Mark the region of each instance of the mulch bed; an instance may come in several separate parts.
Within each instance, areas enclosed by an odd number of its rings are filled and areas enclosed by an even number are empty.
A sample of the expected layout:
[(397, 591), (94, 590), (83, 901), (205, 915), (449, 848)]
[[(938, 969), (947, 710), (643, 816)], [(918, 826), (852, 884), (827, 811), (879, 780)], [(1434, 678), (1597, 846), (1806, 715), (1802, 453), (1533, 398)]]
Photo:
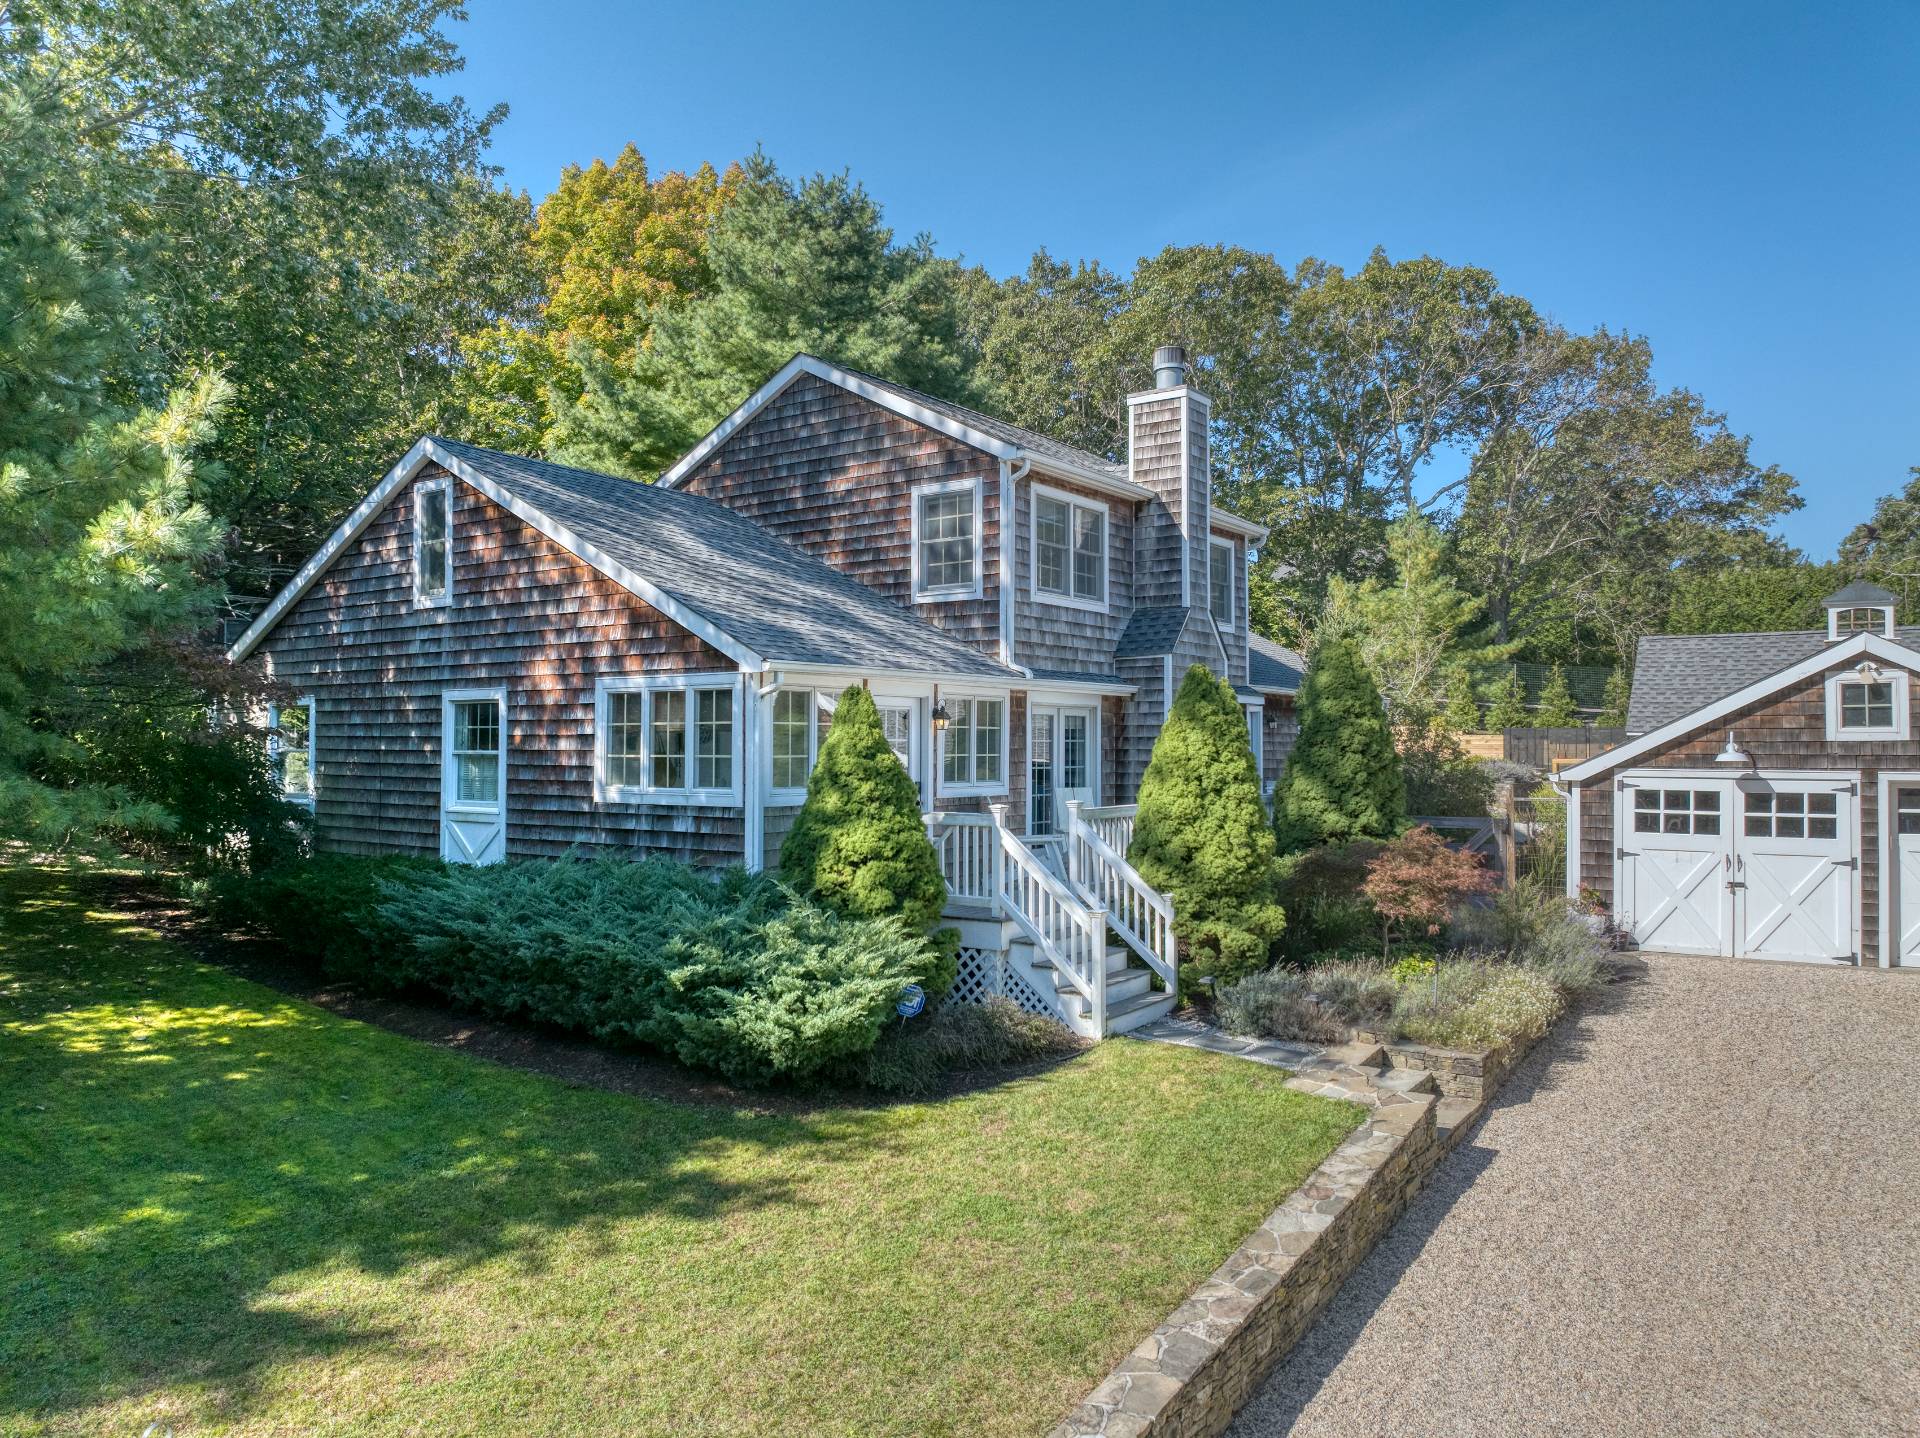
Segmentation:
[(950, 1097), (1039, 1073), (1071, 1059), (1071, 1054), (1029, 1064), (952, 1075), (939, 1093), (902, 1098), (862, 1089), (749, 1090), (646, 1051), (613, 1048), (549, 1027), (488, 1018), (459, 1010), (431, 996), (367, 992), (315, 974), (310, 968), (289, 959), (269, 941), (224, 928), (188, 906), (151, 878), (131, 875), (102, 876), (117, 902), (201, 960), (332, 1013), (504, 1066), (538, 1073), (568, 1083), (659, 1100), (765, 1114), (802, 1114), (828, 1107), (878, 1107)]

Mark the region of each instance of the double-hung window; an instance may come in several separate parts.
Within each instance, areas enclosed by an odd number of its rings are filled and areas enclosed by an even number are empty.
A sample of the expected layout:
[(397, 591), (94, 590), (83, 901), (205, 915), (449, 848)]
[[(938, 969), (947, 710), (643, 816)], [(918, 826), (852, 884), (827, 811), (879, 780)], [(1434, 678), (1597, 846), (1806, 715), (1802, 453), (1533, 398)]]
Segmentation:
[(640, 801), (732, 805), (741, 803), (740, 681), (736, 675), (693, 674), (604, 679), (596, 687), (596, 761), (598, 798), (609, 802)]
[(1909, 730), (1908, 672), (1898, 669), (1879, 670), (1865, 668), (1831, 675), (1826, 683), (1827, 738), (1836, 741), (1862, 741), (1906, 738)]
[(424, 606), (444, 605), (450, 602), (452, 582), (451, 483), (447, 477), (422, 482), (416, 487), (414, 519), (414, 582), (417, 602)]
[(973, 479), (925, 485), (913, 490), (911, 524), (913, 587), (915, 599), (928, 601), (957, 598), (975, 598), (981, 596), (981, 556), (982, 506), (980, 481)]
[(1108, 508), (1103, 504), (1035, 485), (1032, 498), (1032, 553), (1033, 583), (1036, 594), (1051, 602), (1105, 610), (1107, 594), (1107, 558)]
[(302, 697), (288, 704), (270, 706), (268, 751), (272, 769), (281, 797), (296, 803), (312, 805), (316, 790), (314, 699)]
[(770, 719), (770, 799), (776, 803), (793, 803), (803, 799), (817, 752), (818, 736), (818, 701), (815, 691), (810, 689), (781, 689), (772, 697)]
[(1005, 747), (1006, 743), (1005, 699), (949, 696), (942, 700), (950, 718), (942, 735), (941, 793), (951, 795), (1001, 793), (1006, 789)]
[(1235, 547), (1232, 543), (1212, 540), (1209, 549), (1209, 598), (1211, 615), (1224, 628), (1231, 628), (1234, 622), (1234, 592)]

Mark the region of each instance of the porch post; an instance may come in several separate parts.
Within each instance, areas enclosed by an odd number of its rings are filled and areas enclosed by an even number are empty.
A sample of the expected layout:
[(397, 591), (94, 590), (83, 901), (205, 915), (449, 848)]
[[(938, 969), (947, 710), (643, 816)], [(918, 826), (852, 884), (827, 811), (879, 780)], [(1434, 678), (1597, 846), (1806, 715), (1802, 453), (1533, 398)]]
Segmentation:
[(1003, 799), (989, 802), (988, 809), (994, 827), (988, 858), (993, 911), (996, 919), (1005, 919), (1004, 885), (1005, 859), (1004, 841), (1007, 828), (1008, 805)]
[(1064, 804), (1068, 812), (1067, 841), (1068, 875), (1075, 885), (1084, 885), (1086, 879), (1079, 840), (1083, 822), (1081, 818), (1082, 801), (1070, 799)]

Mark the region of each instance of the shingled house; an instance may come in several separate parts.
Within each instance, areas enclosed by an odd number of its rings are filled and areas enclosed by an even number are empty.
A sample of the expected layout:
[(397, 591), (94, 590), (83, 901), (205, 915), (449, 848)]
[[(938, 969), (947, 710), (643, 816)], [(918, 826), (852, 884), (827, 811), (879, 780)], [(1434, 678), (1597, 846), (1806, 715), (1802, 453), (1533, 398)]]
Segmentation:
[(1265, 530), (1212, 505), (1207, 403), (1176, 346), (1155, 354), (1156, 388), (1130, 396), (1127, 459), (1121, 464), (874, 376), (797, 355), (652, 486), (425, 437), (381, 480), (229, 651), (235, 661), (256, 653), (302, 697), (275, 721), (291, 790), (312, 807), (318, 843), (343, 852), (423, 852), (475, 863), (601, 846), (715, 864), (775, 865), (839, 692), (860, 683), (874, 694), (890, 744), (918, 787), (964, 935), (962, 990), (1007, 993), (1086, 1032), (1105, 1033), (1164, 1013), (1175, 974), (1170, 904), (1125, 863), (1134, 795), (1179, 676), (1199, 662), (1234, 683), (1254, 742), (1269, 750), (1285, 730), (1265, 715), (1289, 681), (1271, 666), (1250, 679), (1246, 565)]
[(1625, 743), (1558, 776), (1570, 797), (1567, 890), (1595, 893), (1642, 947), (1679, 952), (1890, 967), (1920, 966), (1920, 742), (1914, 721), (1920, 628), (1895, 626), (1896, 595), (1857, 581), (1826, 599), (1824, 631), (1649, 637), (1638, 648)]

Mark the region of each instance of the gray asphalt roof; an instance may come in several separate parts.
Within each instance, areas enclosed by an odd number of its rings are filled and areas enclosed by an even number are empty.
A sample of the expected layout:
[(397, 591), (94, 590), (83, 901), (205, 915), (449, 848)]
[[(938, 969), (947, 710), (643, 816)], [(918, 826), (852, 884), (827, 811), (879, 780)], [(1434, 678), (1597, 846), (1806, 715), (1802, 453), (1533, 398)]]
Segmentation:
[(1257, 634), (1249, 633), (1249, 678), (1254, 686), (1265, 689), (1276, 689), (1297, 693), (1304, 678), (1306, 661), (1300, 653)]
[[(1647, 636), (1639, 641), (1626, 727), (1630, 735), (1649, 732), (1810, 657), (1829, 645), (1824, 630), (1704, 635)], [(1920, 627), (1897, 627), (1893, 641), (1920, 652)]]
[(864, 380), (889, 390), (945, 417), (1033, 453), (1106, 473), (1115, 479), (1128, 480), (1127, 467), (1102, 456), (957, 403), (919, 391), (880, 376), (839, 366)]
[(1898, 596), (1886, 589), (1869, 581), (1856, 579), (1823, 600), (1823, 607), (1840, 607), (1850, 605), (1889, 605), (1898, 603)]
[(1121, 659), (1160, 655), (1172, 652), (1180, 637), (1188, 618), (1188, 609), (1182, 606), (1137, 607), (1116, 646), (1115, 657)]
[(1015, 673), (863, 585), (771, 534), (744, 516), (705, 498), (661, 487), (495, 451), (436, 436), (434, 442), (481, 474), (629, 568), (733, 638), (769, 660), (1011, 679)]
[(1074, 670), (1032, 667), (1030, 672), (1034, 680), (1039, 681), (1110, 684), (1116, 686), (1131, 686), (1131, 682), (1118, 675), (1104, 672), (1087, 672)]

